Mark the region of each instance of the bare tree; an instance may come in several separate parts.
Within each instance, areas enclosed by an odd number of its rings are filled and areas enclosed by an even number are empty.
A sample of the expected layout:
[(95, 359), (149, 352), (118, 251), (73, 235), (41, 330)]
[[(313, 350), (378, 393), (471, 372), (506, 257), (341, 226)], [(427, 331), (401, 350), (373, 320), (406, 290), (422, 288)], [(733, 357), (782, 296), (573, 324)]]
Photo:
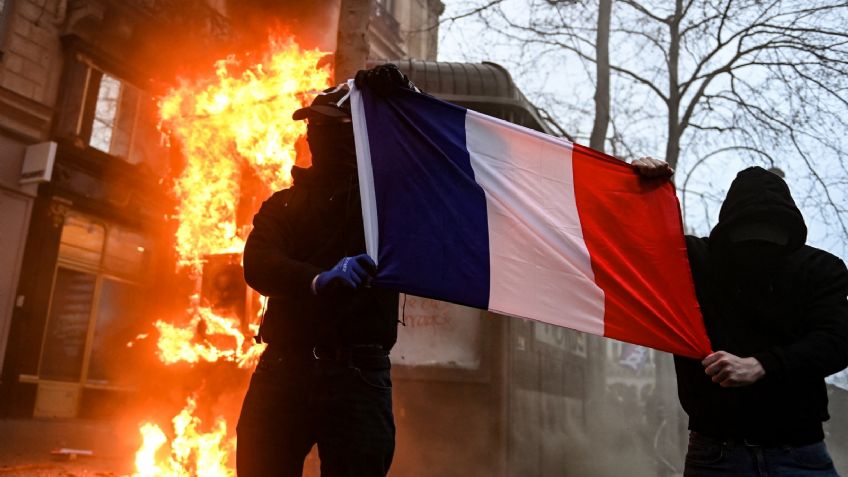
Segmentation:
[[(834, 0), (620, 0), (613, 2), (609, 37), (610, 59), (605, 58), (604, 1), (531, 0), (514, 9), (506, 2), (478, 5), (475, 17), (516, 47), (583, 66), (595, 92), (595, 110), (590, 147), (600, 149), (598, 135), (602, 129), (615, 154), (629, 155), (634, 146), (653, 146), (647, 132), (662, 139), (666, 160), (675, 167), (685, 152), (685, 166), (697, 167), (703, 157), (722, 162), (733, 156), (749, 162), (791, 169), (792, 176), (804, 178), (802, 202), (844, 239), (848, 237), (845, 197), (846, 147), (845, 131), (848, 114), (848, 34), (843, 29), (848, 20), (848, 3)], [(608, 61), (612, 76), (609, 133), (603, 126), (604, 75), (602, 67)], [(574, 124), (561, 117), (560, 122)]]
[[(561, 37), (577, 39), (594, 31), (595, 43), (583, 43), (588, 47), (585, 53), (586, 58), (594, 58), (595, 85), (593, 121), (592, 131), (589, 137), (589, 147), (602, 152), (606, 150), (606, 138), (610, 122), (610, 29), (613, 0), (587, 0), (546, 0), (542, 3), (557, 15), (552, 21), (553, 27)], [(474, 17), (488, 20), (488, 14), (504, 5), (504, 0), (489, 0), (481, 4), (469, 5), (466, 10), (451, 16), (443, 17), (439, 22), (451, 24), (469, 17)], [(520, 33), (516, 36), (501, 29), (506, 35), (526, 44), (536, 43), (533, 38), (526, 38)], [(594, 15), (597, 11), (595, 18), (596, 24), (594, 28), (583, 28), (583, 24)], [(581, 18), (581, 22), (574, 22), (566, 12), (578, 12)], [(541, 30), (549, 31), (547, 18), (541, 21), (546, 24)], [(532, 20), (525, 29), (533, 32), (534, 26)], [(531, 11), (535, 12), (539, 10), (539, 5), (531, 4)], [(532, 13), (531, 19), (543, 18)], [(505, 13), (500, 9), (499, 14)], [(510, 27), (515, 24), (511, 22)]]
[(595, 47), (596, 53), (596, 85), (594, 98), (595, 106), (594, 122), (590, 138), (589, 148), (605, 152), (606, 137), (610, 120), (610, 54), (609, 49), (612, 6), (612, 0), (599, 0), (598, 16)]

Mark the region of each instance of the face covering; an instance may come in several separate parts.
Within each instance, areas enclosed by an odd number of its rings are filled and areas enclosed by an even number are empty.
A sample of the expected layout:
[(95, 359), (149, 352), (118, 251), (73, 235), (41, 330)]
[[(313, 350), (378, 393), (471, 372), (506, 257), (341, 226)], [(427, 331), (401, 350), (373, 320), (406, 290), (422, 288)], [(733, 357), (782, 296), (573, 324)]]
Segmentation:
[(734, 242), (728, 243), (726, 249), (729, 269), (737, 271), (743, 276), (750, 277), (761, 275), (766, 276), (774, 269), (786, 252), (786, 247), (782, 245), (771, 242), (759, 240), (745, 240), (747, 241)]
[(308, 124), (307, 129), (307, 139), (312, 157), (312, 169), (316, 175), (346, 175), (356, 172), (356, 156), (353, 129), (351, 123), (327, 123), (325, 124)]

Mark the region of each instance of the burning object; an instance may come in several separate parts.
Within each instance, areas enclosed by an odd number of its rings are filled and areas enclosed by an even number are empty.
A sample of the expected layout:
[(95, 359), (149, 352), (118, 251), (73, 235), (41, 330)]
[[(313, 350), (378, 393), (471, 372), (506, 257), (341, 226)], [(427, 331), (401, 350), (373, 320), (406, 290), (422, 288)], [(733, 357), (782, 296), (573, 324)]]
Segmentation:
[[(266, 196), (291, 184), (290, 170), (297, 160), (297, 143), (305, 133), (305, 124), (291, 119), (291, 112), (309, 103), (315, 93), (329, 85), (331, 71), (318, 65), (325, 52), (301, 49), (292, 38), (272, 37), (267, 51), (254, 63), (230, 56), (215, 63), (215, 76), (196, 81), (183, 81), (160, 100), (161, 129), (169, 135), (173, 147), (178, 147), (186, 164), (173, 184), (178, 206), (173, 218), (178, 222), (175, 245), (179, 266), (193, 277), (196, 287), (186, 314), (173, 321), (157, 320), (157, 357), (165, 364), (213, 362), (231, 362), (244, 369), (252, 369), (265, 347), (250, 339), (257, 331), (261, 305), (246, 289), (241, 275), (241, 254), (249, 227), (248, 221)], [(198, 397), (187, 397), (185, 407), (174, 417), (168, 430), (148, 421), (139, 427), (143, 442), (135, 455), (136, 476), (235, 475), (232, 463), (236, 443), (223, 414), (205, 422), (198, 415)]]
[(260, 197), (266, 196), (272, 191), (288, 187), (291, 183), (290, 170), (296, 159), (295, 143), (305, 134), (305, 124), (291, 119), (291, 112), (307, 104), (314, 94), (327, 86), (330, 80), (329, 68), (316, 66), (326, 53), (316, 50), (303, 50), (291, 39), (272, 38), (267, 52), (259, 63), (247, 66), (233, 55), (218, 61), (214, 78), (193, 82), (183, 82), (160, 100), (160, 112), (163, 128), (177, 140), (186, 162), (184, 170), (175, 183), (174, 191), (180, 203), (176, 216), (179, 226), (177, 232), (177, 250), (182, 266), (199, 267), (205, 255), (234, 252), (240, 253), (245, 243), (236, 217), (240, 199), (247, 194), (242, 189), (243, 181), (253, 174), (261, 185)]

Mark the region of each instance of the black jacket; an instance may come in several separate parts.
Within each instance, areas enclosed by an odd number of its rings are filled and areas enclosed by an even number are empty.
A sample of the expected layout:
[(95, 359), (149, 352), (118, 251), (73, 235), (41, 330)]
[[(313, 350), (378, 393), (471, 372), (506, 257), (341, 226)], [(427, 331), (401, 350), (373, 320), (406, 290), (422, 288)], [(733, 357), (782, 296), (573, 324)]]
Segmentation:
[(311, 169), (293, 168), (294, 186), (276, 193), (266, 200), (254, 218), (254, 228), (247, 240), (244, 255), (244, 270), (247, 284), (270, 299), (260, 330), (261, 339), (277, 347), (296, 353), (309, 353), (314, 346), (333, 347), (355, 344), (380, 344), (388, 351), (396, 341), (398, 294), (375, 288), (363, 288), (356, 292), (331, 299), (316, 297), (311, 290), (311, 282), (317, 274), (333, 267), (341, 258), (365, 253), (365, 247), (359, 193), (355, 174), (320, 176)]
[[(740, 357), (757, 357), (765, 371), (765, 377), (751, 386), (725, 389), (710, 381), (699, 361), (675, 356), (680, 402), (690, 418), (689, 429), (715, 437), (735, 437), (782, 444), (805, 444), (823, 439), (821, 422), (829, 419), (824, 378), (848, 366), (848, 271), (840, 259), (824, 251), (805, 245), (806, 227), (785, 183), (778, 177), (760, 168), (752, 168), (741, 172), (731, 186), (720, 213), (719, 222), (708, 238), (687, 237), (688, 252), (697, 294), (713, 350), (724, 350)], [(763, 220), (781, 224), (789, 233), (789, 242), (778, 257), (754, 267), (746, 266), (746, 258), (732, 252), (726, 236), (728, 228), (735, 223)]]

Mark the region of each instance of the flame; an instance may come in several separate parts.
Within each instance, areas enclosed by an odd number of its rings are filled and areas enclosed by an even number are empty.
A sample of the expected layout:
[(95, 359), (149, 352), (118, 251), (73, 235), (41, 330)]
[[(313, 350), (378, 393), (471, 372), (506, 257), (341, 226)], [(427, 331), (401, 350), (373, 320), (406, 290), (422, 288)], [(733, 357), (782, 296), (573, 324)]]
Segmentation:
[(234, 55), (218, 61), (214, 78), (193, 82), (183, 81), (162, 98), (159, 105), (162, 125), (179, 143), (186, 161), (185, 169), (175, 183), (175, 193), (180, 203), (177, 218), (179, 225), (176, 235), (176, 246), (181, 265), (197, 268), (201, 263), (203, 255), (242, 251), (244, 243), (239, 234), (236, 215), (240, 194), (243, 167), (249, 169), (272, 191), (291, 186), (290, 170), (296, 159), (295, 143), (305, 132), (305, 123), (291, 119), (292, 112), (308, 103), (314, 93), (327, 87), (330, 81), (330, 69), (315, 66), (325, 53), (318, 50), (303, 50), (291, 39), (271, 38), (269, 50), (260, 63), (246, 67)]
[(213, 427), (207, 432), (202, 431), (203, 423), (195, 414), (197, 406), (196, 398), (190, 397), (181, 412), (172, 419), (172, 430), (174, 437), (170, 441), (170, 449), (164, 448), (169, 442), (165, 432), (155, 423), (144, 423), (140, 429), (143, 442), (135, 457), (136, 472), (134, 476), (143, 477), (172, 476), (189, 477), (235, 476), (235, 471), (227, 465), (235, 451), (235, 438), (227, 438), (227, 423), (222, 417), (216, 418)]
[[(190, 318), (186, 324), (182, 326), (159, 320), (155, 324), (160, 336), (157, 342), (157, 355), (162, 362), (166, 364), (227, 361), (234, 362), (241, 368), (250, 368), (254, 367), (266, 344), (257, 344), (246, 338), (242, 331), (240, 321), (237, 317), (229, 317), (216, 314), (210, 307), (198, 307), (189, 311)], [(250, 337), (258, 332), (258, 323), (249, 323)]]
[[(207, 255), (242, 252), (247, 229), (238, 223), (239, 201), (252, 194), (262, 196), (291, 185), (291, 170), (296, 158), (295, 144), (305, 133), (305, 123), (291, 119), (292, 112), (309, 103), (316, 92), (329, 86), (331, 74), (328, 68), (316, 66), (326, 53), (316, 50), (302, 50), (292, 38), (271, 37), (267, 51), (256, 64), (249, 65), (233, 56), (217, 61), (214, 76), (198, 81), (182, 81), (159, 101), (160, 127), (180, 150), (186, 166), (175, 181), (174, 194), (178, 203), (175, 218), (178, 222), (175, 245), (179, 265), (198, 278)], [(196, 415), (197, 399), (189, 398), (185, 407), (173, 420), (172, 440), (158, 425), (148, 422), (139, 426), (143, 441), (136, 454), (136, 476), (232, 476), (236, 472), (227, 464), (235, 449), (235, 437), (228, 437), (226, 419), (218, 416), (209, 432), (201, 432), (202, 423)], [(265, 346), (250, 339), (257, 331), (257, 315), (245, 327), (238, 317), (201, 305), (196, 295), (192, 306), (178, 324), (161, 320), (155, 324), (158, 331), (157, 356), (165, 364), (227, 361), (248, 369), (255, 365)], [(247, 178), (266, 190), (245, 190)]]

